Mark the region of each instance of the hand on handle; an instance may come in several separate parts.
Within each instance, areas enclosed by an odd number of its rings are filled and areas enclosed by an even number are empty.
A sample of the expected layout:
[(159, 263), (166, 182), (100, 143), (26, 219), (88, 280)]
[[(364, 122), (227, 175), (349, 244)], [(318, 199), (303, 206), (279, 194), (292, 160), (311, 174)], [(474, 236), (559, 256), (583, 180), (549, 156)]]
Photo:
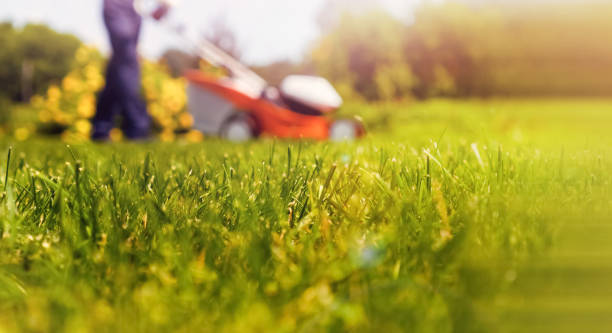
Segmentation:
[(162, 4), (152, 13), (152, 17), (156, 20), (159, 21), (165, 17), (168, 13), (170, 8), (167, 4)]

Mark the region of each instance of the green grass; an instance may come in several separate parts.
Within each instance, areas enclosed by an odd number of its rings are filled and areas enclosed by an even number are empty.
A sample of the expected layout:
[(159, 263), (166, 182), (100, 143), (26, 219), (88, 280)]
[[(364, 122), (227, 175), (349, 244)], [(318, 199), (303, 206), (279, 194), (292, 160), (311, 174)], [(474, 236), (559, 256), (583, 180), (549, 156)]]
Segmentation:
[(2, 156), (0, 173), (0, 331), (281, 331), (415, 331), (419, 332), (540, 331), (603, 330), (611, 327), (610, 287), (612, 248), (607, 241), (612, 234), (611, 207), (612, 136), (607, 128), (612, 120), (612, 102), (579, 100), (519, 101), (436, 101), (407, 105), (351, 105), (346, 111), (360, 113), (372, 129), (368, 138), (354, 143), (273, 142), (269, 139), (240, 146), (211, 139), (201, 144), (163, 143), (68, 146), (42, 137), (19, 143), (7, 138), (0, 145)]

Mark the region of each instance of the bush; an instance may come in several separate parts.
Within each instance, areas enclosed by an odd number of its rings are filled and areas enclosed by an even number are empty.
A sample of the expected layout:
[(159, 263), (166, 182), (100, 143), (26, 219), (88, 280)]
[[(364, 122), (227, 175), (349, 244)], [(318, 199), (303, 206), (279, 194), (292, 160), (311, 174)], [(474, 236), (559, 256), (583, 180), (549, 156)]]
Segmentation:
[(437, 3), (425, 2), (415, 10), (413, 22), (404, 24), (389, 14), (375, 11), (347, 14), (332, 26), (326, 27), (326, 33), (316, 42), (310, 58), (319, 73), (331, 79), (337, 85), (348, 86), (368, 100), (382, 100), (414, 95), (421, 98), (443, 96), (447, 97), (528, 96), (610, 96), (612, 92), (612, 73), (607, 73), (612, 67), (612, 45), (607, 42), (612, 26), (609, 16), (612, 6), (606, 2), (593, 0), (582, 2), (484, 1), (455, 0)]
[[(57, 132), (62, 134), (62, 138), (66, 141), (88, 141), (92, 127), (89, 120), (95, 115), (96, 95), (104, 85), (104, 79), (103, 72), (105, 61), (99, 52), (92, 48), (83, 46), (76, 53), (74, 67), (62, 81), (60, 85), (51, 85), (44, 95), (37, 96), (32, 99), (32, 105), (38, 111), (41, 128), (48, 132)], [(191, 116), (186, 110), (186, 82), (181, 78), (173, 79), (164, 66), (144, 60), (143, 67), (143, 94), (154, 122), (154, 129), (164, 141), (174, 140), (176, 132), (188, 132), (194, 123)], [(119, 130), (112, 130), (111, 139), (118, 140), (123, 136)], [(188, 137), (192, 139), (198, 139), (202, 136), (195, 132), (190, 132)]]
[(0, 132), (1, 132), (6, 129), (10, 121), (11, 112), (10, 111), (10, 102), (6, 97), (0, 96)]
[(21, 29), (16, 29), (9, 23), (1, 23), (0, 28), (0, 72), (0, 94), (14, 101), (27, 100), (31, 93), (43, 93), (51, 84), (59, 82), (70, 70), (75, 53), (81, 44), (80, 40), (72, 35), (58, 33), (44, 25), (36, 24), (29, 24)]

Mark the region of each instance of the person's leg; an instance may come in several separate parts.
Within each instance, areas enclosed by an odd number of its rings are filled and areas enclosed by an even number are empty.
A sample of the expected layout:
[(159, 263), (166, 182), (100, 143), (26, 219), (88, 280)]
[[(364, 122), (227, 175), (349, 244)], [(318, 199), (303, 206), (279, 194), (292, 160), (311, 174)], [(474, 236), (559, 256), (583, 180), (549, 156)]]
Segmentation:
[(92, 121), (93, 128), (92, 137), (93, 140), (107, 140), (110, 132), (115, 124), (115, 119), (118, 112), (118, 103), (119, 97), (116, 91), (117, 84), (116, 65), (111, 61), (108, 65), (106, 76), (106, 82), (105, 86), (98, 96), (96, 108), (96, 113)]
[(119, 91), (121, 95), (119, 99), (123, 118), (123, 131), (127, 138), (134, 139), (139, 139), (148, 137), (150, 133), (151, 119), (147, 112), (146, 105), (142, 99), (141, 92), (141, 74), (137, 51), (140, 28), (140, 22), (138, 19), (134, 36), (127, 38), (118, 39), (114, 49), (120, 56), (120, 64), (118, 68), (118, 73)]
[(123, 130), (125, 135), (130, 139), (140, 139), (148, 137), (150, 133), (151, 120), (146, 108), (146, 105), (142, 99), (141, 92), (141, 86), (140, 69), (138, 60), (124, 62), (120, 69), (119, 74), (121, 85), (121, 96), (120, 100), (123, 119)]

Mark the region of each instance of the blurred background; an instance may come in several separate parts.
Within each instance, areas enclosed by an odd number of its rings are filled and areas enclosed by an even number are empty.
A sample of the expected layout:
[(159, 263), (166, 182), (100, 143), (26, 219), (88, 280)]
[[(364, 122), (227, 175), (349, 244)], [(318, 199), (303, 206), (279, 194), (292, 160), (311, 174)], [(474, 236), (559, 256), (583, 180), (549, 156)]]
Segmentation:
[[(404, 0), (325, 0), (301, 1), (267, 0), (263, 2), (210, 0), (206, 1), (184, 0), (172, 11), (165, 24), (146, 20), (139, 49), (144, 61), (144, 91), (157, 131), (172, 141), (175, 132), (188, 130), (193, 121), (185, 109), (184, 83), (179, 75), (186, 69), (204, 67), (193, 53), (193, 44), (176, 34), (173, 28), (181, 25), (191, 41), (205, 38), (252, 67), (272, 84), (278, 84), (287, 74), (315, 74), (329, 78), (348, 103), (409, 102), (439, 98), (465, 99), (474, 98), (609, 97), (612, 92), (612, 48), (606, 41), (612, 26), (609, 16), (612, 6), (608, 1), (548, 0), (460, 0), (438, 1)], [(110, 47), (101, 16), (101, 1), (26, 0), (6, 3), (0, 11), (0, 117), (2, 130), (23, 139), (38, 131), (62, 134), (66, 140), (86, 140), (90, 129), (88, 121), (94, 113), (96, 94), (104, 84), (103, 71)]]
[[(608, 14), (612, 9), (608, 1), (539, 0), (533, 1), (473, 0), (447, 1), (389, 0), (332, 0), (294, 1), (271, 0), (256, 2), (242, 0), (185, 1), (173, 12), (170, 20), (184, 25), (193, 34), (206, 37), (257, 69), (260, 73), (273, 82), (292, 72), (316, 73), (331, 79), (346, 97), (373, 100), (438, 97), (539, 96), (608, 96), (612, 91), (612, 45), (606, 42), (612, 24)], [(75, 53), (82, 42), (107, 54), (109, 47), (101, 16), (101, 1), (27, 0), (6, 3), (0, 11), (0, 41), (4, 47), (0, 51), (0, 85), (2, 97), (14, 101), (28, 100), (34, 94), (44, 92), (50, 84), (57, 83), (71, 70)], [(171, 50), (188, 51), (187, 45), (164, 26), (147, 22), (140, 49), (147, 59), (158, 59)]]

